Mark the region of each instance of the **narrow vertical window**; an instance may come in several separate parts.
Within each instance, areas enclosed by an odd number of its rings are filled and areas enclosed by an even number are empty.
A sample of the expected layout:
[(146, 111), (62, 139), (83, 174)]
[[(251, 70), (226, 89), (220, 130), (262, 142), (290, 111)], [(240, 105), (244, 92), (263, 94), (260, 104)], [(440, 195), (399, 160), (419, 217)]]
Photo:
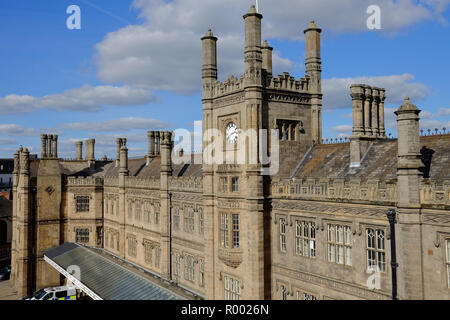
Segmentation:
[(448, 286), (450, 289), (450, 239), (446, 239), (446, 265), (448, 281)]
[(239, 190), (239, 178), (237, 177), (233, 177), (232, 179), (232, 183), (231, 188), (232, 186), (232, 192), (238, 192)]
[(367, 262), (367, 266), (368, 270), (373, 271), (382, 272), (386, 272), (386, 264), (385, 241), (385, 231), (382, 229), (377, 229), (367, 228), (366, 231), (366, 246)]
[(238, 214), (234, 214), (232, 215), (233, 231), (233, 235), (232, 233), (233, 239), (233, 248), (239, 248), (240, 244), (239, 225), (239, 216)]
[(204, 233), (204, 215), (203, 208), (199, 208), (198, 212), (199, 216), (199, 232), (202, 236)]
[(287, 288), (283, 285), (281, 285), (281, 288), (282, 300), (287, 300)]
[(178, 253), (174, 253), (174, 275), (176, 276), (180, 276), (180, 254)]
[(280, 229), (280, 251), (282, 252), (286, 252), (286, 220), (285, 218), (281, 218), (279, 219)]
[(199, 286), (202, 287), (204, 286), (204, 263), (203, 259), (199, 259)]
[(156, 268), (160, 268), (161, 253), (161, 249), (160, 247), (156, 247), (155, 252), (155, 266)]
[(180, 226), (180, 218), (179, 209), (180, 208), (176, 207), (174, 209), (174, 228), (175, 230), (179, 230)]
[(135, 212), (135, 219), (138, 221), (140, 221), (141, 217), (141, 202), (140, 200), (136, 200), (135, 205), (136, 205)]
[(133, 212), (132, 201), (128, 201), (128, 218), (131, 222), (133, 216)]
[(222, 213), (221, 216), (221, 223), (220, 227), (221, 235), (221, 243), (222, 247), (228, 248), (229, 246), (229, 227), (228, 214), (224, 213)]
[(154, 207), (155, 212), (154, 219), (154, 223), (157, 225), (159, 225), (160, 217), (160, 208), (158, 203), (156, 203)]
[(146, 264), (150, 265), (152, 264), (152, 260), (153, 254), (152, 248), (150, 243), (145, 243), (145, 260)]
[(302, 256), (314, 258), (316, 255), (315, 223), (311, 222), (296, 220), (296, 238), (295, 242), (296, 254)]

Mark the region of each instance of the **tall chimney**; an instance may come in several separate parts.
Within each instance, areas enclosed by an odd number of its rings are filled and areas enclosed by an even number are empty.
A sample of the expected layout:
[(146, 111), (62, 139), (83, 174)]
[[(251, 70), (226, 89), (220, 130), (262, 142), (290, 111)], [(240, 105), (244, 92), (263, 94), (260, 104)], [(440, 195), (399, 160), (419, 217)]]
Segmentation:
[(42, 134), (41, 137), (41, 158), (43, 159), (47, 158), (47, 136), (46, 134)]
[(86, 147), (86, 151), (85, 153), (87, 162), (88, 161), (95, 161), (95, 139), (88, 139), (85, 141)]
[(52, 139), (52, 155), (51, 157), (55, 159), (59, 158), (58, 157), (57, 148), (58, 135), (54, 134), (56, 135), (51, 135)]
[(268, 76), (272, 76), (272, 56), (273, 48), (271, 47), (270, 46), (267, 40), (265, 40), (262, 45), (262, 68), (266, 70)]
[(82, 141), (78, 141), (75, 143), (76, 153), (76, 160), (80, 161), (83, 160), (82, 155), (83, 142)]
[(372, 90), (370, 86), (365, 85), (364, 110), (364, 131), (366, 136), (372, 136), (373, 133), (372, 128), (372, 123), (371, 119), (372, 113)]
[(120, 175), (127, 176), (128, 176), (129, 172), (128, 167), (128, 150), (126, 146), (122, 146), (120, 150), (120, 172), (119, 170)]
[(383, 88), (380, 89), (379, 102), (379, 131), (381, 139), (386, 137), (385, 123), (384, 114), (384, 102), (386, 98), (386, 90)]
[(305, 38), (306, 50), (306, 59), (305, 63), (306, 69), (306, 75), (310, 77), (309, 89), (312, 94), (311, 99), (311, 118), (312, 124), (311, 128), (312, 132), (312, 140), (316, 143), (321, 143), (322, 139), (322, 94), (321, 77), (322, 71), (321, 64), (321, 43), (320, 34), (322, 30), (318, 28), (314, 21), (311, 21), (308, 28), (304, 31), (306, 39)]
[(255, 6), (253, 4), (248, 13), (244, 15), (245, 27), (245, 76), (244, 81), (246, 87), (251, 86), (261, 86), (262, 82), (261, 79), (262, 61), (261, 38), (261, 25), (262, 15), (257, 12)]

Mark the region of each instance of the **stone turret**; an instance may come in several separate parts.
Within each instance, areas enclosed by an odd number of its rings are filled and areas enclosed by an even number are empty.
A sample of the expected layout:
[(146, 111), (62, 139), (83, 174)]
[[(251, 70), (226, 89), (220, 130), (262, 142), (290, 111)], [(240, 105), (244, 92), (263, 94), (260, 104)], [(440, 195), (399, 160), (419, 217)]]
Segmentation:
[(309, 90), (312, 94), (311, 100), (312, 138), (315, 143), (320, 143), (322, 140), (322, 96), (321, 75), (322, 71), (321, 64), (321, 43), (320, 34), (322, 30), (318, 28), (314, 21), (311, 21), (309, 27), (304, 31), (306, 39), (305, 38), (306, 50), (306, 59), (305, 63), (306, 69), (306, 74), (310, 79)]
[(396, 112), (398, 127), (398, 153), (397, 176), (397, 217), (398, 215), (397, 235), (398, 239), (397, 246), (399, 270), (398, 275), (398, 293), (400, 299), (424, 299), (423, 266), (423, 253), (422, 249), (423, 241), (423, 233), (419, 186), (420, 188), (421, 173), (419, 170), (423, 165), (420, 156), (419, 115), (421, 111), (406, 97), (404, 102)]
[(119, 172), (121, 176), (128, 176), (129, 172), (128, 167), (128, 149), (125, 145), (121, 147), (120, 152), (120, 168)]
[(255, 6), (251, 6), (249, 12), (244, 16), (245, 26), (245, 62), (244, 85), (245, 87), (254, 86), (261, 86), (262, 82), (261, 78), (262, 62), (261, 37), (261, 21), (263, 17), (261, 14), (257, 13)]

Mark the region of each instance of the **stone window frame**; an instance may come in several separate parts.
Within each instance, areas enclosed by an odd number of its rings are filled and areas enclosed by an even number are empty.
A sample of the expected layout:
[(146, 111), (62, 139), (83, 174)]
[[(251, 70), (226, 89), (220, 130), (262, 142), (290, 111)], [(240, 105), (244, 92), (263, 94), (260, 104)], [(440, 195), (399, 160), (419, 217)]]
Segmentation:
[(136, 221), (140, 221), (141, 220), (142, 206), (142, 200), (140, 199), (136, 199), (135, 202), (135, 219)]
[(151, 201), (147, 200), (145, 200), (144, 203), (144, 222), (151, 224), (151, 208), (152, 204)]
[(137, 237), (134, 235), (128, 235), (127, 238), (127, 244), (128, 250), (127, 252), (129, 256), (133, 257), (137, 257)]
[[(89, 213), (90, 211), (90, 204), (91, 196), (89, 195), (75, 195), (75, 208), (77, 213)], [(87, 201), (85, 202), (81, 202), (81, 200), (86, 200), (87, 198)]]
[(180, 208), (177, 204), (173, 209), (173, 224), (174, 230), (180, 230)]
[[(311, 220), (311, 218), (297, 217), (292, 217), (295, 221), (295, 256), (303, 257), (311, 259), (315, 259), (317, 256), (317, 241), (316, 222)], [(305, 240), (308, 244), (308, 254), (304, 255), (305, 249)], [(308, 226), (308, 235), (305, 236), (305, 224), (309, 225)], [(314, 248), (311, 248), (311, 241), (314, 245)], [(298, 249), (301, 243), (301, 250)], [(299, 231), (299, 222), (300, 224), (300, 234)], [(314, 236), (311, 235), (314, 234)]]
[(185, 205), (184, 208), (184, 231), (190, 234), (194, 233), (195, 231), (195, 213), (194, 206), (192, 205)]
[(181, 255), (179, 252), (175, 251), (173, 253), (174, 257), (173, 262), (174, 266), (173, 267), (173, 272), (175, 277), (181, 277)]
[(161, 266), (161, 249), (159, 245), (155, 247), (155, 266), (156, 268), (160, 268)]
[(226, 193), (230, 191), (229, 190), (228, 177), (220, 177), (220, 181), (219, 179), (220, 185), (219, 183), (220, 192)]
[(241, 215), (237, 212), (226, 212), (222, 211), (219, 215), (219, 233), (220, 243), (222, 248), (231, 249), (239, 249), (240, 247)]
[(201, 257), (199, 260), (199, 285), (200, 287), (204, 287), (205, 283), (204, 272), (204, 261)]
[[(365, 239), (365, 250), (366, 270), (369, 272), (373, 272), (373, 271), (381, 273), (386, 274), (388, 270), (386, 261), (387, 255), (387, 251), (386, 242), (387, 232), (386, 227), (382, 226), (372, 225), (367, 225), (363, 228), (365, 229), (364, 235)], [(375, 240), (374, 247), (369, 247), (368, 231), (370, 230), (374, 231), (374, 238)], [(382, 235), (383, 243), (382, 247), (380, 247), (379, 242), (380, 234)], [(373, 254), (373, 258), (369, 258), (369, 253)], [(380, 257), (384, 257), (382, 259), (380, 265)], [(375, 266), (371, 266), (373, 260)], [(383, 269), (379, 267), (383, 265)], [(383, 233), (379, 233), (380, 230)]]
[(231, 177), (231, 192), (235, 193), (238, 192), (239, 192), (239, 177)]
[(298, 119), (280, 119), (276, 118), (278, 119), (274, 119), (275, 125), (277, 130), (279, 131), (278, 136), (279, 141), (300, 141), (300, 134), (304, 126), (302, 120)]
[(444, 255), (445, 263), (447, 278), (447, 288), (449, 288), (450, 290), (450, 237), (446, 237), (444, 240), (445, 244), (445, 251)]
[(133, 201), (134, 203), (133, 199), (128, 199), (127, 204), (127, 211), (128, 213), (127, 217), (128, 219), (127, 220), (131, 222), (133, 219), (133, 215), (134, 217), (133, 212), (134, 214), (133, 209)]
[(242, 300), (242, 281), (233, 277), (228, 275), (224, 275), (223, 279), (224, 287), (224, 300), (232, 301), (233, 300)]
[(279, 238), (279, 246), (278, 248), (280, 253), (286, 253), (287, 251), (287, 229), (288, 225), (286, 216), (279, 216), (278, 219), (279, 228), (278, 226)]
[(152, 242), (148, 240), (144, 240), (143, 244), (144, 246), (144, 260), (146, 264), (151, 266), (153, 263), (153, 246)]
[[(353, 243), (353, 237), (352, 224), (351, 222), (337, 221), (329, 221), (326, 223), (327, 251), (327, 262), (342, 266), (351, 267), (353, 266), (353, 259), (352, 255)], [(342, 248), (342, 263), (338, 262), (339, 254), (339, 248)], [(338, 238), (338, 231), (340, 227), (342, 230), (342, 242)], [(334, 228), (333, 236), (330, 240), (330, 227)], [(334, 247), (334, 253), (332, 256), (331, 253), (333, 252), (330, 247)], [(350, 236), (350, 240), (348, 241), (347, 235)]]
[(196, 270), (195, 265), (195, 256), (185, 253), (187, 254), (184, 254), (185, 269), (184, 276), (185, 280), (195, 283), (195, 271)]
[(75, 229), (75, 242), (78, 243), (89, 243), (90, 239), (90, 229), (88, 228), (83, 227), (79, 227)]
[(203, 207), (198, 207), (197, 209), (198, 213), (199, 227), (199, 233), (200, 235), (204, 235), (204, 212)]

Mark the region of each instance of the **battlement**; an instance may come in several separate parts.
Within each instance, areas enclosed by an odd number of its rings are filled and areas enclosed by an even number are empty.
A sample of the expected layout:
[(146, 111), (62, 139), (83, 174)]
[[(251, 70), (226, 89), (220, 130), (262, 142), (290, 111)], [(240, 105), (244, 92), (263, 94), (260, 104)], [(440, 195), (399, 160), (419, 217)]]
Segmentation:
[(268, 89), (281, 90), (285, 90), (298, 92), (304, 93), (309, 91), (309, 86), (310, 80), (309, 76), (305, 76), (305, 78), (301, 78), (297, 80), (293, 77), (287, 72), (282, 73), (284, 74), (278, 76), (274, 78), (272, 77), (268, 77), (266, 87)]
[(161, 184), (159, 179), (157, 179), (149, 177), (127, 177), (125, 184), (126, 187), (135, 188), (146, 188), (150, 187), (151, 188), (157, 188), (159, 189)]
[[(371, 180), (363, 183), (358, 179), (345, 180), (343, 179), (325, 179), (285, 180), (280, 180), (272, 182), (271, 191), (272, 197), (277, 198), (306, 199), (311, 200), (344, 201), (353, 201), (374, 202), (395, 205), (397, 198), (397, 183), (394, 179), (389, 181)], [(434, 205), (450, 205), (450, 181), (446, 181), (442, 183), (433, 182), (428, 179), (423, 179), (420, 185), (421, 204)]]
[(68, 187), (75, 186), (103, 186), (103, 178), (99, 177), (68, 177), (67, 180), (67, 185)]
[(188, 177), (190, 178), (176, 177), (170, 177), (169, 180), (169, 189), (175, 191), (201, 192), (203, 191), (203, 182), (202, 178)]
[(216, 81), (213, 83), (212, 90), (213, 97), (218, 97), (229, 94), (233, 93), (238, 92), (244, 89), (244, 79), (242, 75), (239, 79), (232, 75), (228, 77), (228, 79), (224, 82)]

